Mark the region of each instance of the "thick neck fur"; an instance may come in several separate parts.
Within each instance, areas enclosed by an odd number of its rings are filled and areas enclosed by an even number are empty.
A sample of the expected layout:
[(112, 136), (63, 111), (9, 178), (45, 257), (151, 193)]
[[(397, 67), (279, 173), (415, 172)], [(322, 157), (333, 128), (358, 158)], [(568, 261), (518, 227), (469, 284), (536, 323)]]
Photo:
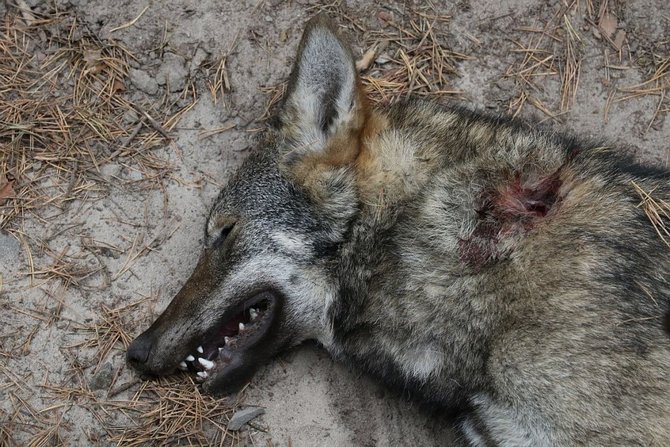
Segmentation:
[[(483, 289), (479, 278), (470, 275), (459, 261), (453, 246), (461, 224), (454, 214), (445, 220), (431, 203), (432, 185), (440, 172), (472, 156), (481, 139), (494, 138), (486, 129), (488, 122), (472, 123), (467, 131), (453, 124), (452, 112), (431, 106), (429, 110), (398, 107), (385, 113), (372, 113), (372, 126), (364, 135), (362, 150), (356, 165), (359, 212), (351, 227), (349, 238), (342, 248), (338, 275), (340, 295), (330, 312), (334, 333), (334, 351), (409, 394), (420, 394), (423, 400), (440, 405), (461, 405), (461, 395), (486, 387), (485, 381), (473, 373), (482, 370), (486, 355), (484, 346), (494, 325), (489, 314), (473, 311), (467, 296)], [(461, 314), (487, 315), (480, 320), (476, 316), (468, 321), (441, 321)], [(464, 334), (444, 338), (441, 329), (450, 326)], [(436, 231), (446, 231), (440, 241), (434, 240)], [(426, 126), (427, 117), (434, 125)], [(442, 307), (451, 307), (446, 313)]]
[[(604, 189), (609, 164), (617, 161), (599, 147), (572, 149), (571, 143), (540, 132), (521, 131), (518, 124), (425, 105), (398, 107), (376, 117), (375, 132), (369, 133), (357, 165), (359, 212), (340, 251), (337, 278), (340, 296), (328, 313), (333, 325), (333, 352), (410, 394), (441, 406), (462, 405), (471, 395), (492, 390), (490, 367), (503, 364), (509, 349), (535, 349), (530, 335), (521, 345), (514, 340), (517, 326), (540, 337), (547, 331), (579, 331), (579, 325), (589, 324), (588, 308), (610, 298), (600, 295), (597, 302), (583, 296), (600, 278), (599, 268), (616, 256), (608, 231), (622, 222), (616, 233), (634, 241), (646, 230), (634, 207)], [(610, 314), (601, 328), (603, 338), (618, 328), (619, 314)], [(649, 318), (653, 309), (638, 306), (629, 310), (641, 318)], [(667, 274), (650, 264), (647, 270), (652, 275)], [(619, 278), (631, 276), (622, 261)], [(581, 157), (578, 169), (571, 162), (576, 157)], [(531, 212), (517, 207), (532, 204)], [(487, 252), (492, 240), (497, 245)]]

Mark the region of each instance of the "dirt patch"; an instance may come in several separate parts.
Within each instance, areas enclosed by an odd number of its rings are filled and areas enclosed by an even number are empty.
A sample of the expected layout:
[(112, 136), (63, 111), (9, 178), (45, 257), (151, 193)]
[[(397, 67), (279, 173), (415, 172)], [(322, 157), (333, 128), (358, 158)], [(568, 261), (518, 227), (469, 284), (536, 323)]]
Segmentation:
[[(670, 8), (665, 0), (550, 2), (535, 0), (464, 0), (437, 7), (392, 1), (380, 6), (373, 2), (193, 1), (138, 2), (61, 0), (45, 2), (27, 0), (0, 4), (0, 121), (0, 391), (0, 445), (152, 445), (156, 443), (208, 445), (447, 445), (456, 437), (447, 423), (332, 360), (316, 345), (303, 346), (264, 368), (241, 395), (218, 401), (202, 395), (187, 375), (156, 382), (142, 382), (124, 365), (125, 346), (165, 307), (197, 261), (205, 216), (221, 185), (245, 156), (281, 94), (304, 23), (320, 10), (334, 17), (365, 60), (364, 82), (379, 105), (410, 95), (461, 102), (473, 107), (535, 119), (562, 130), (615, 141), (649, 163), (669, 167)], [(264, 407), (267, 411), (240, 432), (227, 432), (227, 422), (240, 402)]]

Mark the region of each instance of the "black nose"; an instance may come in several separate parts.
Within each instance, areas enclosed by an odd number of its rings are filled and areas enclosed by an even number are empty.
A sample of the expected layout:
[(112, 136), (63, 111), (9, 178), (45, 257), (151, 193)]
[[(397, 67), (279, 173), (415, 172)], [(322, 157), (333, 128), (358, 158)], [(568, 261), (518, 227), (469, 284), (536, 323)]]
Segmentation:
[(146, 334), (142, 334), (134, 340), (129, 347), (126, 356), (127, 363), (135, 369), (142, 372), (146, 371), (146, 364), (153, 345), (153, 339)]

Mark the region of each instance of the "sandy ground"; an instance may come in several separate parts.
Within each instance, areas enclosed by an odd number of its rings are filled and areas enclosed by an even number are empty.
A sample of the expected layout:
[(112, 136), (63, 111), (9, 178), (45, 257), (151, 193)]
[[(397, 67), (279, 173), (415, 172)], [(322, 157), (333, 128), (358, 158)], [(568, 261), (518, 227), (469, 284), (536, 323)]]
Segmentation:
[[(421, 2), (388, 1), (383, 8), (373, 1), (322, 3), (305, 0), (175, 1), (35, 0), (26, 2), (36, 14), (64, 13), (103, 41), (119, 40), (133, 55), (123, 94), (134, 101), (153, 103), (173, 111), (194, 103), (170, 132), (171, 139), (150, 150), (155, 157), (169, 166), (158, 181), (146, 181), (146, 173), (134, 165), (132, 155), (118, 157), (98, 168), (105, 187), (78, 196), (67, 206), (32, 211), (7, 222), (0, 234), (0, 445), (130, 445), (122, 433), (140, 424), (147, 411), (132, 411), (134, 398), (155, 404), (161, 395), (144, 390), (124, 363), (124, 340), (112, 338), (120, 333), (136, 336), (158, 315), (188, 276), (198, 256), (204, 218), (219, 188), (253, 144), (271, 94), (266, 91), (285, 79), (304, 23), (319, 10), (331, 11), (361, 55), (381, 31), (392, 32), (395, 24), (409, 26)], [(607, 138), (635, 153), (641, 159), (664, 167), (670, 165), (668, 102), (653, 94), (626, 99), (625, 89), (650, 79), (664, 58), (670, 57), (670, 5), (666, 0), (582, 1), (568, 17), (574, 25), (580, 77), (573, 100), (561, 108), (561, 86), (566, 64), (564, 43), (547, 38), (537, 44), (553, 57), (554, 67), (523, 61), (528, 49), (543, 33), (566, 37), (564, 29), (544, 28), (561, 9), (561, 2), (544, 0), (464, 0), (434, 3), (433, 11), (452, 17), (435, 25), (442, 43), (468, 58), (459, 61), (446, 80), (450, 88), (464, 92), (456, 100), (501, 113), (514, 112), (524, 91), (532, 96), (520, 107), (519, 115), (550, 123), (557, 129)], [(224, 442), (246, 445), (340, 446), (405, 445), (459, 445), (449, 423), (421, 411), (411, 402), (390, 393), (357, 372), (332, 361), (318, 346), (308, 345), (292, 351), (263, 368), (239, 399), (267, 410), (250, 428)], [(215, 99), (207, 85), (215, 82), (217, 65), (225, 55), (225, 87)], [(384, 56), (395, 57), (391, 47), (366, 74), (384, 76)], [(50, 268), (65, 260), (76, 267), (66, 275), (49, 273)], [(599, 28), (600, 6), (618, 22)], [(123, 118), (129, 134), (139, 118), (132, 111)], [(18, 14), (11, 0), (0, 8), (2, 15)], [(109, 391), (129, 382), (130, 388), (110, 396)], [(111, 314), (118, 327), (105, 331)], [(218, 420), (224, 427), (229, 412)], [(624, 31), (623, 40), (616, 41), (618, 31)], [(210, 430), (204, 436), (221, 439)], [(5, 102), (12, 96), (2, 88)], [(661, 82), (670, 83), (667, 71)]]

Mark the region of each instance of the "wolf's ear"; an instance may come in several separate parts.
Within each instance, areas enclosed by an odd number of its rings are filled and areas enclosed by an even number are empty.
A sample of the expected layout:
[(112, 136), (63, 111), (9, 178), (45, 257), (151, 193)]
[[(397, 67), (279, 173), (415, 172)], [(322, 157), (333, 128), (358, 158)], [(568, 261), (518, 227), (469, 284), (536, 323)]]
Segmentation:
[(333, 23), (323, 16), (317, 16), (308, 22), (299, 46), (297, 57), (290, 77), (285, 98), (278, 115), (280, 131), (287, 143), (282, 162), (290, 171), (299, 176), (315, 168), (327, 166), (339, 167), (351, 164), (359, 153), (359, 138), (365, 119), (364, 98), (351, 50), (338, 34)]

